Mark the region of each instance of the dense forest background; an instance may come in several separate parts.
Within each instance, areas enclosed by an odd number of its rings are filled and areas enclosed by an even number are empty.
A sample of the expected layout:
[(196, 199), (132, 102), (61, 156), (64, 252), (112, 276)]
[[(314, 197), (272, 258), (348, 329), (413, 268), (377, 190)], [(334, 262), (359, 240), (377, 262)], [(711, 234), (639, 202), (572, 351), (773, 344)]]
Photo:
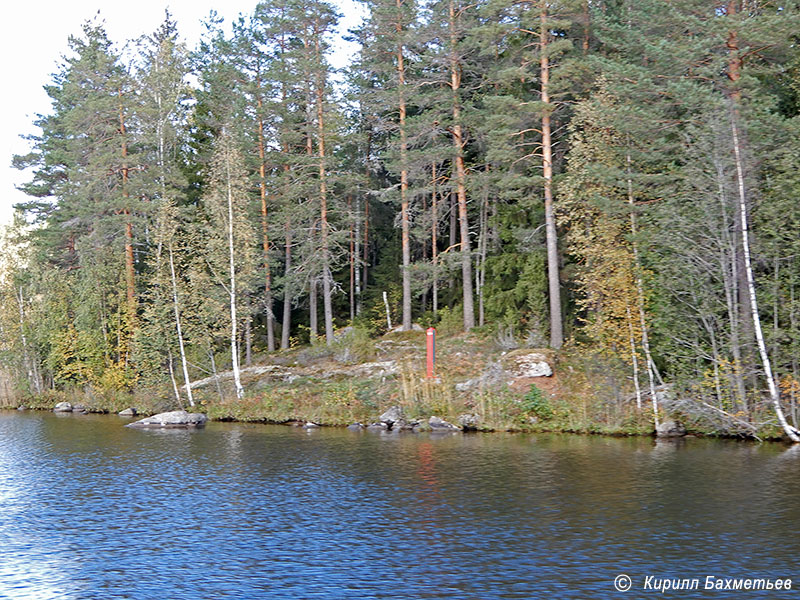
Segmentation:
[(253, 354), (334, 341), (336, 330), (350, 324), (373, 335), (386, 331), (388, 318), (403, 329), (443, 322), (518, 343), (580, 352), (601, 364), (623, 365), (640, 406), (666, 380), (732, 424), (748, 425), (766, 404), (798, 425), (800, 334), (800, 59), (797, 3), (753, 0), (482, 0), (472, 4), (457, 0), (366, 0), (367, 18), (351, 35), (360, 48), (344, 72), (335, 72), (327, 62), (338, 16), (333, 5), (320, 0), (269, 0), (228, 28), (211, 18), (200, 46), (186, 49), (169, 14), (157, 32), (120, 46), (109, 40), (101, 23), (89, 22), (70, 42), (71, 51), (46, 87), (53, 110), (38, 117), (29, 155), (14, 157), (14, 164), (32, 175), (15, 225), (6, 233), (0, 314), (2, 365), (18, 391), (35, 395), (49, 389), (123, 390), (170, 380), (175, 391), (186, 381), (253, 361)]

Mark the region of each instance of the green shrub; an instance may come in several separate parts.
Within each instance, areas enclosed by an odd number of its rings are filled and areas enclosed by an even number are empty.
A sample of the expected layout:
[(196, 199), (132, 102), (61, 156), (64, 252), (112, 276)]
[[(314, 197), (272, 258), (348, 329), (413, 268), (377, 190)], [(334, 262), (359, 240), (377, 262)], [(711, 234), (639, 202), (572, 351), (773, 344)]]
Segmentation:
[(529, 390), (523, 398), (521, 402), (521, 408), (524, 413), (535, 416), (540, 419), (547, 420), (554, 418), (554, 413), (549, 401), (543, 392), (533, 383)]

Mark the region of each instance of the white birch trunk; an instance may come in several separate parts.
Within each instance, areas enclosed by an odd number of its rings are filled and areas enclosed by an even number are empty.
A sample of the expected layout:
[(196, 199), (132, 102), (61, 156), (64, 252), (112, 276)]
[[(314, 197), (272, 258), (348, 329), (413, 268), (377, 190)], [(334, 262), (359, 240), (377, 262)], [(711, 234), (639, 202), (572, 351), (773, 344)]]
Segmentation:
[(183, 337), (179, 306), (178, 294), (172, 246), (171, 240), (168, 246), (168, 248), (170, 270), (173, 300), (173, 306), (181, 360), (187, 396), (190, 406), (195, 406), (190, 381)]
[(354, 246), (353, 259), (354, 263), (355, 309), (355, 315), (359, 315), (362, 309), (361, 286), (361, 264), (360, 260), (361, 248), (361, 239), (360, 241), (361, 231), (360, 227), (361, 219), (361, 201), (360, 196), (356, 196), (356, 203), (354, 225), (355, 229), (354, 236)]
[(179, 406), (183, 409), (183, 404), (181, 398), (178, 387), (174, 372), (173, 363), (173, 356), (171, 351), (168, 347), (168, 367), (174, 395)]
[(392, 329), (390, 310), (387, 293), (385, 290), (382, 294), (386, 312), (387, 324), (388, 331), (391, 331)]
[(633, 379), (636, 397), (637, 408), (640, 412), (642, 408), (642, 400), (641, 387), (639, 381), (639, 372), (638, 357), (636, 349), (636, 344), (635, 335), (630, 307), (626, 305), (626, 314), (628, 323), (630, 347), (632, 363)]
[(637, 302), (642, 338), (641, 343), (645, 358), (655, 427), (656, 431), (660, 425), (658, 403), (655, 386), (654, 365), (650, 351), (649, 338), (644, 306), (645, 302), (643, 283), (641, 275), (641, 265), (636, 237), (637, 233), (637, 226), (636, 215), (634, 211), (634, 199), (631, 172), (631, 158), (629, 150), (626, 154), (627, 184), (628, 200), (630, 207), (631, 234), (633, 239), (632, 244), (637, 294)]
[(743, 257), (750, 304), (750, 311), (757, 343), (775, 413), (782, 428), (789, 438), (796, 443), (800, 443), (800, 432), (789, 424), (786, 419), (780, 403), (780, 394), (774, 379), (770, 360), (767, 351), (759, 316), (753, 271), (751, 265), (749, 233), (743, 165), (740, 147), (736, 109), (731, 108), (731, 126), (736, 167), (739, 202), (739, 215), (742, 233), (741, 238)]
[(235, 261), (234, 240), (234, 229), (233, 222), (234, 218), (233, 201), (233, 195), (231, 181), (230, 160), (229, 151), (226, 149), (226, 164), (228, 207), (228, 235), (229, 257), (229, 270), (230, 284), (229, 288), (230, 304), (231, 330), (231, 349), (232, 367), (237, 398), (241, 399), (244, 395), (244, 390), (241, 383), (240, 370), (238, 351), (238, 345), (236, 297)]

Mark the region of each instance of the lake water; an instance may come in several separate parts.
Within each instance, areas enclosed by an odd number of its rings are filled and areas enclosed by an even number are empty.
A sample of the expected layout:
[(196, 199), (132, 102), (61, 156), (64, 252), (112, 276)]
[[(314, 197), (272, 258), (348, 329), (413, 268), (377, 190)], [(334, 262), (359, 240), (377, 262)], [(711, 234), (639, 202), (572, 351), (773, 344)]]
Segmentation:
[[(375, 434), (326, 429), (307, 431), (288, 427), (213, 423), (199, 431), (148, 431), (127, 429), (117, 416), (0, 412), (0, 599), (301, 599), (422, 598), (493, 599), (645, 597), (797, 598), (800, 580), (800, 450), (780, 445), (689, 439), (675, 444), (650, 440), (548, 435)], [(706, 577), (799, 579), (791, 591), (702, 591)], [(661, 592), (650, 588), (664, 578), (700, 578), (700, 589)], [(632, 578), (632, 590), (617, 593), (613, 581), (622, 573)]]

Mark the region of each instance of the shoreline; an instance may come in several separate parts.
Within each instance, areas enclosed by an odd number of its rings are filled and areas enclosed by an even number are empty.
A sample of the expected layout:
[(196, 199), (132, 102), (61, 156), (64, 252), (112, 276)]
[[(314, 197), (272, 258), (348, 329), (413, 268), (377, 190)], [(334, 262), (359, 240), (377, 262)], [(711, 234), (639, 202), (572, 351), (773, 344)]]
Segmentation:
[[(619, 438), (649, 438), (654, 441), (673, 442), (690, 439), (713, 439), (761, 444), (766, 442), (787, 445), (787, 441), (780, 437), (766, 437), (758, 439), (739, 435), (712, 434), (689, 430), (685, 434), (677, 436), (658, 436), (655, 431), (649, 432), (616, 431), (610, 430), (584, 430), (580, 431), (557, 428), (536, 427), (503, 429), (479, 428), (452, 426), (452, 428), (421, 428), (403, 427), (399, 429), (372, 427), (359, 423), (354, 423), (362, 426), (357, 429), (352, 429), (353, 423), (323, 423), (301, 418), (279, 420), (264, 418), (209, 417), (211, 422), (279, 426), (295, 428), (351, 430), (377, 434), (383, 433), (397, 435), (417, 435), (422, 433), (471, 435), (476, 434), (543, 434)], [(2, 405), (0, 410), (9, 412), (14, 411), (24, 412), (31, 411), (39, 413), (45, 412), (75, 416), (90, 415), (117, 416), (126, 425), (140, 418), (151, 416), (158, 413), (152, 412), (139, 412), (133, 417), (102, 409), (82, 409), (60, 413), (47, 406), (26, 405), (17, 407)], [(380, 422), (376, 420), (372, 424)]]
[[(237, 400), (230, 370), (191, 381), (195, 407), (187, 405), (185, 385), (179, 388), (181, 401), (168, 381), (160, 378), (148, 386), (144, 380), (130, 390), (103, 390), (91, 385), (48, 391), (35, 396), (21, 393), (0, 400), (0, 408), (15, 409), (20, 405), (50, 411), (61, 401), (82, 405), (91, 413), (114, 414), (131, 407), (142, 417), (178, 409), (203, 413), (212, 421), (273, 424), (312, 423), (327, 427), (346, 427), (352, 423), (373, 424), (386, 411), (395, 406), (412, 428), (435, 417), (450, 423), (485, 432), (550, 433), (620, 437), (656, 437), (648, 395), (638, 401), (630, 386), (628, 365), (578, 347), (557, 351), (541, 348), (505, 349), (486, 333), (442, 335), (437, 346), (436, 377), (426, 376), (424, 338), (417, 332), (392, 333), (370, 340), (352, 329), (344, 332), (335, 344), (306, 346), (272, 354), (257, 354), (254, 361), (240, 370), (246, 394)], [(686, 401), (671, 402), (673, 396), (694, 394), (664, 386), (657, 391), (660, 421), (678, 421), (690, 436), (760, 441), (782, 441), (782, 435), (762, 411), (752, 413), (750, 428), (725, 426), (684, 409)]]

